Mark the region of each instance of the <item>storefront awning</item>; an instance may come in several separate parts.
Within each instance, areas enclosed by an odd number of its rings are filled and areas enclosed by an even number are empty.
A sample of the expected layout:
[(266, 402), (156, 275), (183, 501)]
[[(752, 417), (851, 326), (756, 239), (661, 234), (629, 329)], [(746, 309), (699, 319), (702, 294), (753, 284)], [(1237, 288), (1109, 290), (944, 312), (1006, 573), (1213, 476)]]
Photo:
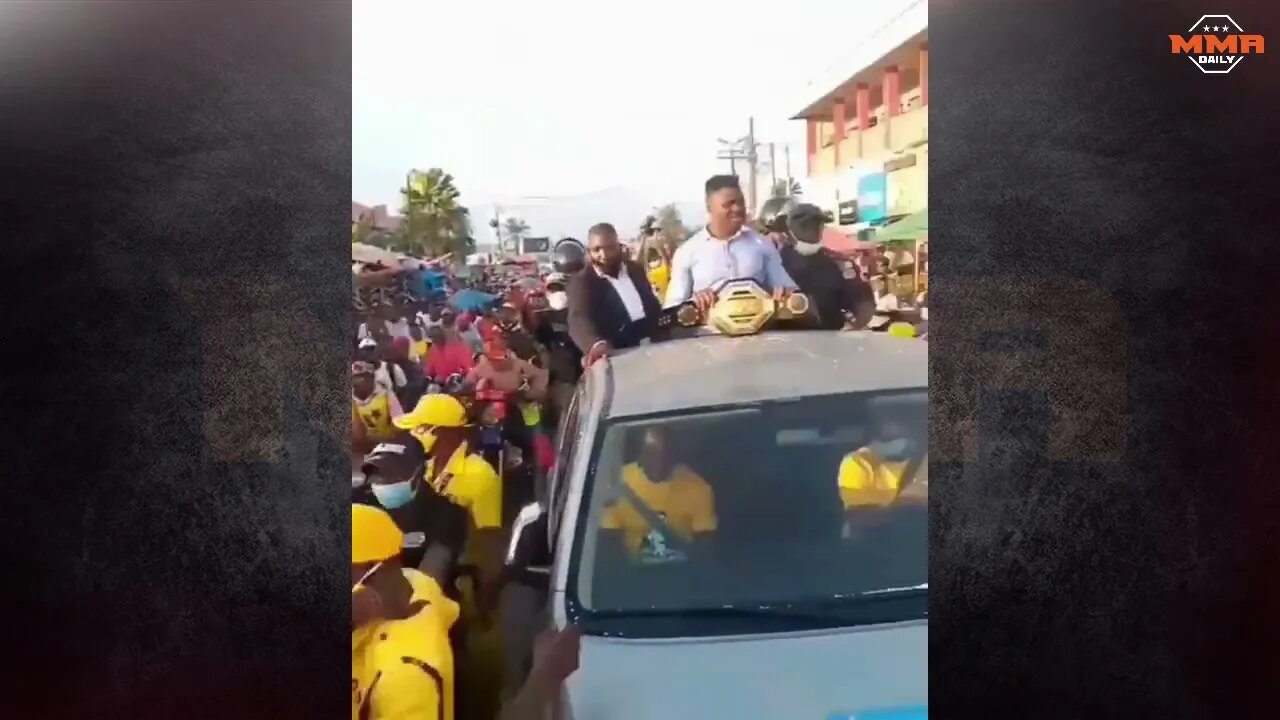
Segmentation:
[(927, 239), (928, 231), (928, 210), (924, 209), (889, 223), (878, 230), (872, 241), (877, 244), (884, 244), (902, 242), (913, 242)]
[(821, 243), (825, 249), (838, 255), (848, 255), (860, 251), (870, 250), (876, 247), (875, 243), (859, 240), (854, 236), (832, 228), (824, 228)]

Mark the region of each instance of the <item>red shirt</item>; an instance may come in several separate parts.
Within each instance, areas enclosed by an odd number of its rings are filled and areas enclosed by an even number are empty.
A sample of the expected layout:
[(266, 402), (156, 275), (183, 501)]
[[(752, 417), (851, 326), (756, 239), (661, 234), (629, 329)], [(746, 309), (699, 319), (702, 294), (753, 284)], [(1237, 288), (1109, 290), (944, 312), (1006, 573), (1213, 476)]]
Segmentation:
[(465, 375), (471, 371), (474, 365), (472, 352), (465, 342), (454, 341), (431, 347), (424, 365), (424, 371), (427, 376), (441, 381), (456, 373)]

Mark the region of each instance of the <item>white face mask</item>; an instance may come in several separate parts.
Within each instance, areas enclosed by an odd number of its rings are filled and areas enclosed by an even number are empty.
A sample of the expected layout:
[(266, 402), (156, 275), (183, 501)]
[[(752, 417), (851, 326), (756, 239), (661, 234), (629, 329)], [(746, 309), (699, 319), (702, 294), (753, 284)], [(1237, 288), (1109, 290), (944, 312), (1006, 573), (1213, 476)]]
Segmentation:
[(815, 255), (820, 251), (822, 247), (821, 243), (804, 243), (798, 241), (794, 243), (794, 247), (798, 254), (805, 256), (811, 256)]
[(549, 307), (554, 310), (560, 310), (567, 307), (567, 293), (563, 291), (548, 292), (546, 296)]

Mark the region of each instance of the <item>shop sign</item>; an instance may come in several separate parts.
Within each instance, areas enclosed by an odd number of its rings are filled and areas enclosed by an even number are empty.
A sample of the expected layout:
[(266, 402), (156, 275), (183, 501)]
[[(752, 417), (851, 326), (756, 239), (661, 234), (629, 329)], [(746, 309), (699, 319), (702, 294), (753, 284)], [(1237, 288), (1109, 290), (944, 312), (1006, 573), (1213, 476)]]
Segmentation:
[(887, 182), (885, 173), (874, 173), (861, 178), (858, 183), (857, 211), (861, 221), (873, 223), (883, 220), (887, 215)]

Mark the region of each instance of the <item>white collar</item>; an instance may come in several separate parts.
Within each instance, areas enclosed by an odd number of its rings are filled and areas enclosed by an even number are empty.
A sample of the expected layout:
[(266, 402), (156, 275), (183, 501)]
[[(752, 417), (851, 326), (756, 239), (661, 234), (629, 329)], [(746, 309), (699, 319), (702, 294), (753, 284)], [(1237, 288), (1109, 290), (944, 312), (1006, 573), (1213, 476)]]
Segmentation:
[(700, 232), (707, 240), (729, 244), (735, 241), (749, 236), (752, 231), (745, 223), (734, 235), (727, 239), (716, 238), (710, 231), (709, 226), (704, 225)]
[(598, 276), (609, 280), (620, 281), (624, 279), (630, 280), (630, 274), (624, 261), (619, 267), (618, 275), (616, 277), (607, 275), (597, 266), (593, 263), (591, 266)]

